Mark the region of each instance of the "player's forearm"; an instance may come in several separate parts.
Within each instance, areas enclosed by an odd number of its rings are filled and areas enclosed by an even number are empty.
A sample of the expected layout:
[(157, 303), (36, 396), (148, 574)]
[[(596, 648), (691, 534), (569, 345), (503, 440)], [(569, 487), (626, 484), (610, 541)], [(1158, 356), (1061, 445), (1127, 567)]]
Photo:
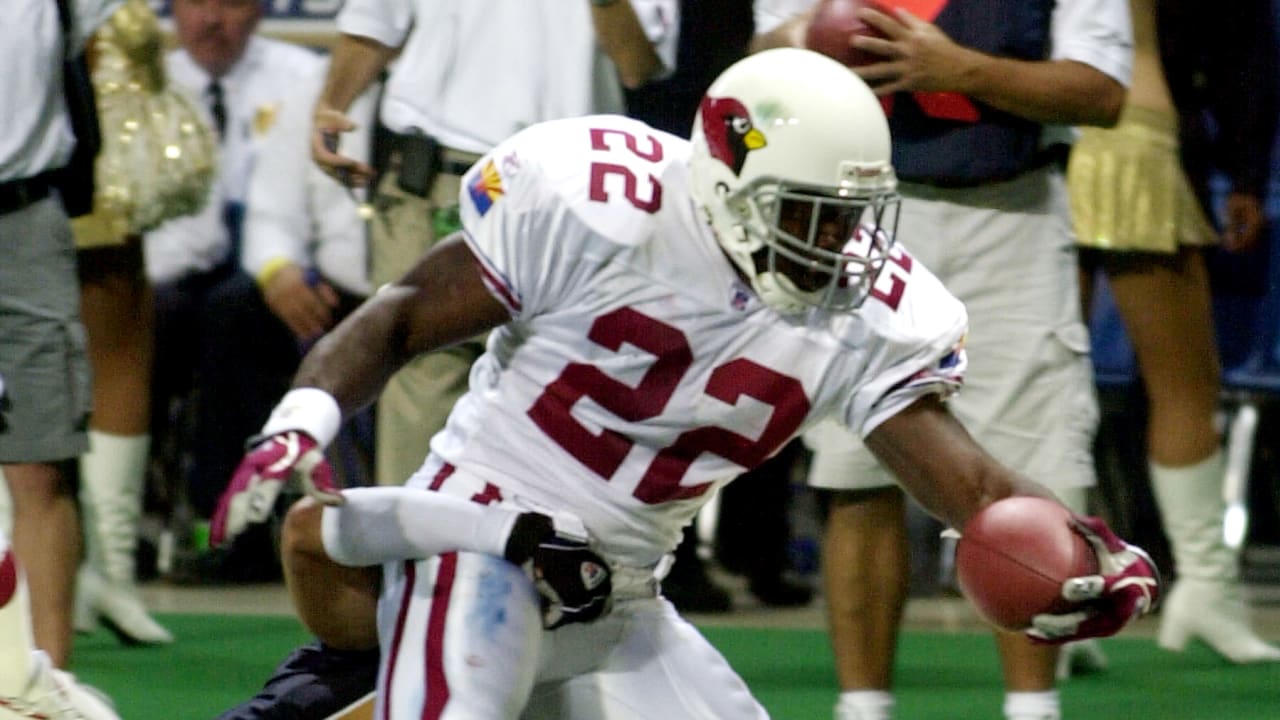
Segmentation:
[(392, 375), (413, 357), (402, 340), (404, 335), (403, 308), (412, 292), (406, 288), (390, 286), (371, 298), (329, 332), (323, 336), (304, 358), (294, 379), (294, 387), (312, 387), (321, 389), (333, 396), (338, 404), (344, 419), (374, 401)]
[(662, 62), (646, 34), (629, 0), (618, 0), (607, 6), (592, 5), (592, 17), (597, 37), (603, 50), (613, 61), (617, 68), (620, 82), (627, 88), (632, 89), (642, 86), (662, 70)]
[(1070, 60), (1035, 62), (995, 57), (968, 50), (968, 60), (956, 64), (955, 86), (947, 89), (963, 93), (990, 106), (1033, 121), (1050, 124), (1112, 126), (1117, 121), (1127, 93), (1124, 85), (1102, 72), (1086, 64)]
[(294, 387), (316, 387), (335, 397), (344, 417), (373, 401), (393, 374), (418, 355), (472, 338), (509, 320), (508, 311), (489, 293), (476, 260), (458, 232), (436, 244), (400, 281), (383, 287), (323, 338), (304, 359), (294, 381)]
[(324, 87), (316, 106), (345, 112), (356, 98), (369, 87), (396, 54), (397, 49), (386, 46), (372, 39), (354, 35), (342, 34), (333, 49), (329, 68)]
[(345, 503), (341, 506), (322, 508), (321, 537), (325, 553), (338, 564), (356, 567), (373, 565), (409, 559), (416, 560), (451, 551), (483, 553), (497, 557), (504, 557), (512, 529), (521, 513), (505, 507), (488, 506), (417, 488), (382, 487), (349, 489), (344, 492)]
[(957, 529), (977, 511), (994, 501), (1014, 495), (1052, 496), (1047, 490), (1020, 477), (991, 458), (973, 439), (935, 395), (920, 399), (873, 430), (865, 439), (866, 444), (883, 464), (894, 473), (903, 487), (929, 512)]

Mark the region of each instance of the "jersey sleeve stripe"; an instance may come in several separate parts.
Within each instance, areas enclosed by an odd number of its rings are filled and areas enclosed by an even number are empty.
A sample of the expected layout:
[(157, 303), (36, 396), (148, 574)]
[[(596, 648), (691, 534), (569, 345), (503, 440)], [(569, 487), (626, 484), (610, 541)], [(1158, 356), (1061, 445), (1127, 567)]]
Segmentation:
[(469, 235), (465, 235), (465, 239), (480, 266), (483, 281), (492, 294), (504, 305), (513, 316), (518, 314), (523, 310), (522, 302), (518, 293), (507, 278), (491, 263), (489, 259), (472, 241)]

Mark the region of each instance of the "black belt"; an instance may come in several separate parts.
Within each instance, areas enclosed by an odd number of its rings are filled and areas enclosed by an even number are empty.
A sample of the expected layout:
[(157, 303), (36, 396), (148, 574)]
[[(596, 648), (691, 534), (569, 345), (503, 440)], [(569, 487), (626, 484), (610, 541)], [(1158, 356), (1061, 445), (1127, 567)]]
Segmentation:
[(7, 181), (0, 184), (0, 214), (5, 214), (23, 209), (33, 203), (48, 197), (54, 185), (52, 173), (47, 172), (29, 178)]
[(401, 163), (428, 162), (432, 164), (436, 174), (444, 174), (462, 176), (470, 169), (472, 162), (449, 158), (450, 149), (440, 144), (433, 138), (424, 134), (400, 133), (389, 133), (391, 148), (400, 154)]
[(903, 182), (925, 185), (942, 189), (966, 189), (990, 185), (1011, 180), (1026, 174), (1046, 167), (1053, 166), (1065, 172), (1070, 147), (1064, 144), (1055, 144), (1038, 150), (1029, 160), (1026, 165), (1010, 173), (983, 177), (907, 177), (899, 175), (898, 179)]
[(385, 147), (391, 152), (375, 154), (385, 159), (386, 166), (396, 170), (398, 187), (403, 191), (424, 198), (429, 196), (436, 178), (441, 175), (462, 176), (471, 167), (471, 162), (447, 156), (453, 151), (443, 146), (433, 137), (423, 134), (399, 134), (388, 130), (385, 135)]

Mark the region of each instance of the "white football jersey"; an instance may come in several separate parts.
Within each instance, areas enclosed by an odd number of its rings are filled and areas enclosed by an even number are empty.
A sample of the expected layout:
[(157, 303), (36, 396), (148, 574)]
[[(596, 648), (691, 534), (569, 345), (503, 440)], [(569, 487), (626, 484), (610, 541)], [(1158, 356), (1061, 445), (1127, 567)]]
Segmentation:
[(713, 488), (763, 461), (808, 426), (830, 413), (864, 434), (925, 392), (949, 393), (959, 385), (965, 362), (961, 344), (967, 323), (963, 306), (924, 268), (897, 245), (870, 298), (855, 313), (812, 312), (786, 317), (763, 304), (737, 274), (689, 197), (686, 141), (621, 116), (599, 115), (533, 125), (497, 147), (468, 172), (460, 195), (466, 240), (482, 266), (490, 290), (511, 312), (511, 321), (491, 334), (487, 352), (473, 368), (470, 388), (433, 444), (433, 451), (458, 474), (536, 507), (567, 510), (581, 519), (606, 556), (629, 565), (650, 566), (675, 547), (681, 531)]

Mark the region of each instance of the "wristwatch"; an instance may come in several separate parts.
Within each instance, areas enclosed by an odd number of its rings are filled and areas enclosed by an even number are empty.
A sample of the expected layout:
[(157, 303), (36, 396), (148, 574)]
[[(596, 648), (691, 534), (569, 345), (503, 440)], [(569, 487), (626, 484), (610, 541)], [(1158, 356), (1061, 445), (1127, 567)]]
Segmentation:
[(590, 0), (591, 4), (596, 7), (608, 7), (615, 4), (620, 0)]

